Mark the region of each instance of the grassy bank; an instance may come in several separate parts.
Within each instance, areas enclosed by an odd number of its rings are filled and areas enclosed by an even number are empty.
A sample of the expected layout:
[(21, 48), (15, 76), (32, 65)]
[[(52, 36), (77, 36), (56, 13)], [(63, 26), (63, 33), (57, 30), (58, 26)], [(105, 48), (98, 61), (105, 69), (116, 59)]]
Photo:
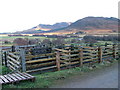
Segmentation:
[(3, 75), (11, 72), (11, 70), (10, 70), (4, 66), (0, 66), (0, 71), (1, 69), (0, 74), (1, 75)]
[(25, 81), (21, 82), (18, 84), (13, 84), (15, 85), (11, 84), (7, 85), (3, 85), (3, 88), (50, 88), (48, 87), (52, 85), (56, 82), (58, 81), (56, 80), (65, 79), (71, 76), (79, 74), (80, 75), (84, 73), (99, 69), (103, 69), (104, 68), (112, 65), (113, 64), (117, 63), (118, 61), (114, 59), (115, 60), (107, 61), (106, 61), (100, 64), (97, 64), (97, 63), (91, 66), (87, 65), (82, 66), (84, 67), (79, 67), (63, 70), (54, 72), (50, 72), (42, 74), (34, 74), (35, 78), (36, 76), (36, 80), (35, 82)]

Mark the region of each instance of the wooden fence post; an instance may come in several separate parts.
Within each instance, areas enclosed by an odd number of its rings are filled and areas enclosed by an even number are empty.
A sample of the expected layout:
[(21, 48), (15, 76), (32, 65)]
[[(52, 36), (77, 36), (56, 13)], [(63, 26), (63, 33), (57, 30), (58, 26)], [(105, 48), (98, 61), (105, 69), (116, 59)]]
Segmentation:
[(13, 53), (14, 51), (15, 53), (15, 46), (13, 46), (11, 48)]
[(80, 59), (80, 66), (84, 65), (83, 64), (83, 49), (80, 49), (79, 55), (80, 57), (79, 61)]
[(20, 51), (21, 62), (22, 68), (22, 72), (26, 72), (26, 64), (25, 55), (25, 51), (26, 50), (22, 49)]
[(5, 65), (7, 68), (7, 52), (5, 51), (4, 53)]
[(69, 48), (68, 52), (69, 50), (68, 55), (69, 55), (68, 59), (69, 61), (68, 68), (71, 68), (71, 50), (70, 49), (72, 48)]
[(56, 53), (56, 62), (57, 70), (60, 71), (60, 52), (58, 50)]
[(4, 62), (4, 56), (3, 58), (4, 53), (0, 52), (0, 56), (1, 60), (0, 61), (1, 61), (0, 65), (4, 65), (3, 60)]
[(116, 58), (116, 45), (114, 43), (113, 48), (113, 58)]
[(100, 47), (98, 47), (98, 58), (99, 62), (97, 63), (101, 63), (103, 61), (102, 58), (102, 48)]

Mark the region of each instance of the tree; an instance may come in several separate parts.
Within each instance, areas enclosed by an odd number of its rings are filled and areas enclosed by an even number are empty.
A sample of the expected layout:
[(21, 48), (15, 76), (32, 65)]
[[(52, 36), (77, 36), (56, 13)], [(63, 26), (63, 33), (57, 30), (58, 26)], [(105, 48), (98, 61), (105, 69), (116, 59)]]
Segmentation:
[(52, 40), (52, 44), (56, 46), (59, 46), (65, 44), (65, 40), (61, 38), (57, 38), (56, 40)]
[(14, 39), (13, 43), (15, 43), (17, 45), (28, 45), (29, 43), (29, 41), (25, 39), (21, 38), (18, 38)]
[(10, 41), (6, 40), (5, 39), (4, 44), (7, 44), (12, 43)]
[(41, 42), (44, 44), (50, 44), (51, 43), (50, 39), (45, 39)]
[(71, 42), (72, 43), (76, 43), (77, 40), (76, 39), (72, 39)]
[(33, 39), (32, 39), (28, 40), (28, 41), (30, 45), (35, 44), (37, 44), (37, 40)]

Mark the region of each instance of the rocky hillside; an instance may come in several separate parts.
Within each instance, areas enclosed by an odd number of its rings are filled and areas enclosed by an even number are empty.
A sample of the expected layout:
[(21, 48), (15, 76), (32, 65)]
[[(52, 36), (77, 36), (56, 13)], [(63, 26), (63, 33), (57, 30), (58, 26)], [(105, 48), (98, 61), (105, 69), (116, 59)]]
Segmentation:
[(56, 23), (52, 25), (48, 24), (40, 24), (30, 29), (17, 32), (14, 33), (18, 34), (28, 34), (39, 33), (52, 30), (63, 28), (68, 26), (72, 23), (70, 22), (59, 22), (61, 23)]
[(67, 33), (72, 32), (77, 32), (81, 31), (89, 33), (94, 33), (92, 32), (96, 33), (94, 32), (99, 33), (105, 33), (103, 32), (108, 33), (108, 32), (111, 33), (119, 31), (118, 30), (118, 21), (120, 21), (119, 19), (111, 17), (112, 18), (98, 17), (85, 17), (85, 18), (78, 20), (70, 25), (66, 28), (55, 31), (56, 30), (52, 30), (49, 32), (59, 32), (57, 33), (65, 32), (69, 32)]
[(71, 29), (79, 29), (84, 30), (99, 29), (111, 29), (115, 30), (118, 28), (116, 28), (118, 24), (118, 19), (116, 18), (112, 18), (111, 16), (111, 18), (97, 17), (87, 17), (82, 19), (81, 19), (71, 24), (68, 28)]
[(72, 23), (70, 22), (63, 22), (59, 23), (56, 23), (52, 25), (47, 24), (49, 25), (43, 24), (39, 24), (37, 27), (44, 29), (54, 30), (55, 29), (63, 28), (68, 26)]

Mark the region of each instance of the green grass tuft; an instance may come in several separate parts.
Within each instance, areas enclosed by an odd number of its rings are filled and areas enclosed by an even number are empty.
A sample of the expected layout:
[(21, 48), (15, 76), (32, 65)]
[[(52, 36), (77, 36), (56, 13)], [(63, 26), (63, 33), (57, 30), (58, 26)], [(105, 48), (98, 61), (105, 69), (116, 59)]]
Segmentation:
[(11, 72), (11, 70), (4, 66), (2, 66), (1, 65), (0, 70), (3, 70), (0, 72), (0, 76), (1, 75), (7, 74)]
[(50, 88), (48, 87), (52, 85), (56, 83), (54, 82), (57, 82), (57, 80), (60, 80), (65, 79), (71, 76), (78, 74), (81, 75), (79, 74), (83, 74), (83, 73), (92, 71), (96, 69), (101, 69), (107, 67), (105, 66), (109, 66), (117, 62), (117, 60), (112, 60), (115, 62), (109, 63), (107, 63), (107, 61), (102, 62), (104, 63), (97, 64), (99, 63), (94, 64), (95, 68), (91, 69), (90, 70), (90, 66), (85, 65), (81, 67), (77, 67), (69, 69), (59, 71), (53, 72), (49, 72), (41, 74), (34, 74), (34, 75), (36, 78), (35, 82), (25, 81), (23, 81), (17, 84), (13, 84), (3, 85), (3, 88)]

